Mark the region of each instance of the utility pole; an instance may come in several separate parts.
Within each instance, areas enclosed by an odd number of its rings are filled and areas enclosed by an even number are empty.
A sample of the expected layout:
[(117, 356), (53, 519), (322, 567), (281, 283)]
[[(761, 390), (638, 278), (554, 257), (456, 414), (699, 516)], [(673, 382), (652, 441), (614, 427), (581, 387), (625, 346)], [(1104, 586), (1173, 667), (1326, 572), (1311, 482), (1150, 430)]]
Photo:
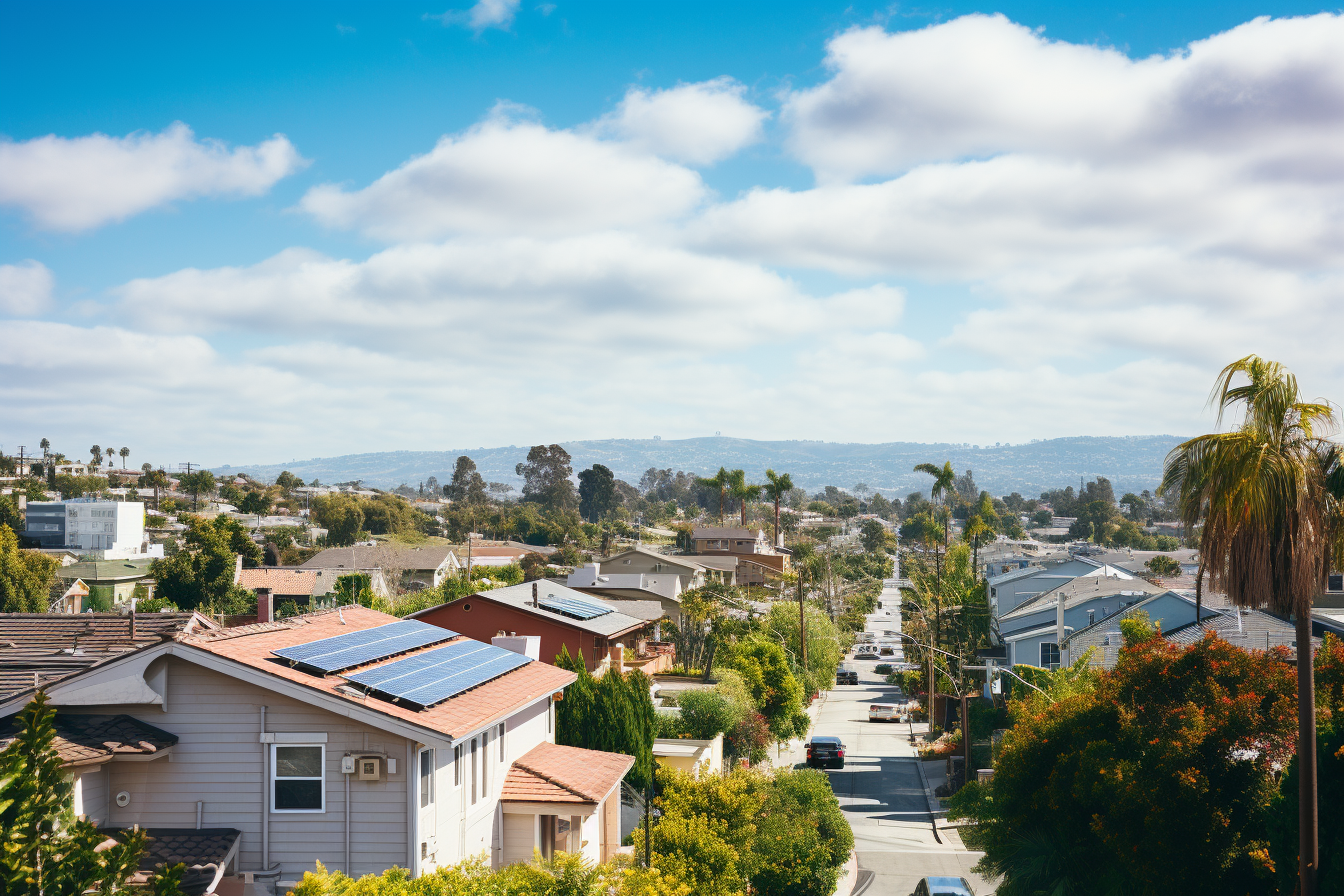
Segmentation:
[(798, 577), (798, 597), (800, 620), (800, 650), (802, 666), (807, 669), (807, 652), (805, 623), (804, 600), (803, 577), (802, 570), (799, 568)]
[(969, 700), (967, 694), (962, 694), (961, 699), (962, 729), (964, 753), (964, 761), (963, 786), (970, 782), (971, 760), (972, 753), (971, 746), (971, 732), (969, 714)]
[[(196, 465), (190, 462), (183, 464), (179, 464), (179, 470), (184, 472), (189, 476), (193, 471), (193, 467), (199, 468), (199, 465)], [(193, 490), (193, 511), (198, 510), (198, 493)]]

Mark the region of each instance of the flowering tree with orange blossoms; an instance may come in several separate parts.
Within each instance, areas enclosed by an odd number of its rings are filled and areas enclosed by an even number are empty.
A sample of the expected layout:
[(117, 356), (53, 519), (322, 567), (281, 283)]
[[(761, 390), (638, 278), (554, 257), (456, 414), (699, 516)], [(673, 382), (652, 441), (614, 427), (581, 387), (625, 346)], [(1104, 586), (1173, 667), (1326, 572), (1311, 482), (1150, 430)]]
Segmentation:
[(954, 800), (952, 815), (972, 821), (965, 838), (986, 853), (979, 870), (1003, 877), (999, 896), (1033, 896), (1038, 893), (1170, 894), (1222, 896), (1275, 893), (1274, 866), (1268, 847), (1267, 820), (1277, 790), (1272, 774), (1291, 756), (1296, 728), (1295, 678), (1285, 650), (1246, 652), (1211, 635), (1191, 646), (1172, 645), (1155, 632), (1123, 649), (1115, 668), (1098, 676), (1095, 688), (1065, 695), (1056, 702), (1035, 692), (1010, 704), (1014, 724), (1003, 740), (992, 782), (965, 786)]

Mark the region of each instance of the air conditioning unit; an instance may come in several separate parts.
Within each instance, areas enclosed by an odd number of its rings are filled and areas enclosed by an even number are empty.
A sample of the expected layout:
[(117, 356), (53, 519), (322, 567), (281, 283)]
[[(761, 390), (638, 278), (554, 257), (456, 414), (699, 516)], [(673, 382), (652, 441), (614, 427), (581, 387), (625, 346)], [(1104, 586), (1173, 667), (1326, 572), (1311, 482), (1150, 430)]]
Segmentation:
[(357, 760), (357, 771), (359, 780), (379, 780), (381, 777), (381, 759), (377, 757), (359, 757)]

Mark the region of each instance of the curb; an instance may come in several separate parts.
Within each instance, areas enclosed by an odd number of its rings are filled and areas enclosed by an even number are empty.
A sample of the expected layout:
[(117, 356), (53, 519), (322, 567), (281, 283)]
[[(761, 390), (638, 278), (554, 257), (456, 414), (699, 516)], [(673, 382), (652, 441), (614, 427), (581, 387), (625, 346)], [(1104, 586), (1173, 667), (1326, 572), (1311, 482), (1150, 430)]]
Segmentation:
[(843, 870), (837, 882), (837, 887), (833, 896), (850, 896), (857, 886), (859, 875), (857, 854), (856, 850), (851, 850)]
[(941, 811), (941, 806), (933, 794), (928, 782), (927, 776), (923, 768), (923, 762), (917, 758), (915, 760), (925, 795), (930, 818), (930, 823), (936, 842), (942, 843), (936, 824), (937, 813)]

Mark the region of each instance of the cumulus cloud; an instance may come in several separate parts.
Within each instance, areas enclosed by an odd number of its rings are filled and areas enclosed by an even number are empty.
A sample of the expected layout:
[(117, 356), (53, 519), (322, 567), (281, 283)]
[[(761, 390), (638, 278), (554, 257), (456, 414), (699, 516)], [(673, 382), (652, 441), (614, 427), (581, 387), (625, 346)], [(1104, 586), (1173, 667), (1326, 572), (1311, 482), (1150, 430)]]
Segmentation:
[(622, 144), (510, 117), (505, 109), (498, 112), (461, 135), (443, 137), (430, 153), (413, 159), (364, 188), (352, 191), (328, 183), (307, 192), (299, 207), (327, 226), (356, 229), (388, 241), (430, 239), (457, 233), (503, 233), (564, 234), (616, 227), (634, 227), (678, 218), (695, 208), (708, 194), (698, 174)]
[(446, 25), (462, 25), (478, 33), (488, 28), (508, 29), (512, 24), (520, 5), (520, 0), (479, 0), (473, 6), (464, 10), (451, 10), (432, 17), (439, 20)]
[(655, 91), (631, 87), (615, 112), (599, 121), (599, 130), (625, 138), (633, 145), (663, 157), (698, 165), (710, 164), (727, 157), (762, 138), (762, 125), (770, 113), (744, 99), (746, 87), (730, 78), (722, 78)]
[(46, 230), (78, 232), (120, 220), (172, 201), (205, 196), (254, 196), (266, 193), (274, 183), (306, 164), (292, 144), (280, 134), (257, 145), (233, 148), (214, 140), (196, 141), (190, 128), (179, 122), (159, 134), (135, 133), (122, 138), (98, 134), (71, 139), (50, 135), (22, 142), (0, 141), (0, 204), (16, 206), (26, 212), (37, 226)]
[(20, 264), (0, 265), (0, 313), (20, 317), (35, 315), (41, 312), (50, 302), (54, 284), (52, 273), (41, 263), (31, 259)]

